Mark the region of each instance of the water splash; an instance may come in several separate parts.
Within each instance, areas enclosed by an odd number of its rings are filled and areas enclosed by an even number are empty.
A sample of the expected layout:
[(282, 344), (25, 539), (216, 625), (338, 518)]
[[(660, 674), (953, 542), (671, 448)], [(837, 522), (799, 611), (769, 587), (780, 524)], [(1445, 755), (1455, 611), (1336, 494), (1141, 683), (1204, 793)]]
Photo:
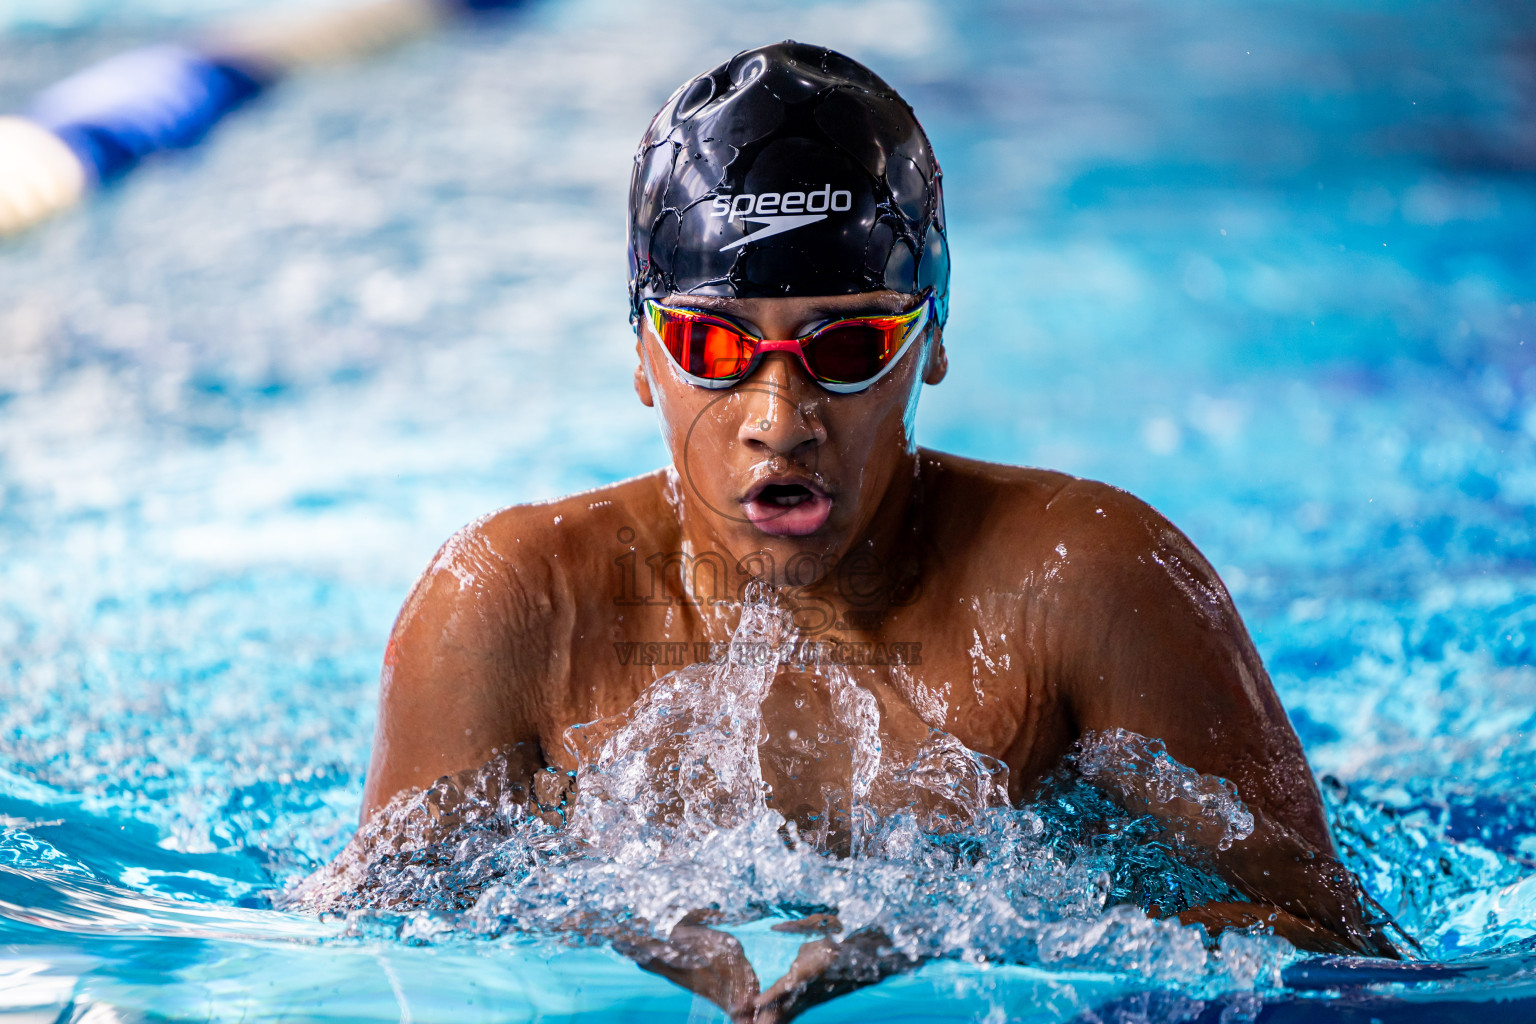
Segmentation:
[(1086, 781), (1113, 784), (1118, 788), (1133, 792), (1145, 804), (1159, 808), (1161, 819), (1177, 822), (1172, 836), (1181, 846), (1207, 844), (1223, 851), (1254, 833), (1254, 818), (1242, 803), (1235, 786), (1227, 780), (1190, 771), (1167, 754), (1164, 742), (1121, 729), (1086, 734), (1074, 758), (1075, 766)]
[(583, 766), (577, 786), (584, 795), (573, 821), (574, 834), (592, 843), (659, 823), (674, 841), (701, 837), (716, 829), (736, 827), (763, 816), (768, 806), (759, 750), (763, 737), (762, 707), (792, 633), (788, 614), (768, 600), (760, 584), (753, 584), (723, 663), (690, 666), (657, 680), (625, 714), (568, 729), (565, 742)]
[[(821, 669), (834, 713), (819, 741), (848, 748), (844, 782), (829, 799), (822, 829), (808, 829), (777, 808), (763, 768), (774, 738), (764, 724), (764, 701), (780, 672), (794, 669), (796, 639), (789, 616), (766, 589), (751, 591), (726, 658), (661, 677), (625, 714), (570, 729), (567, 743), (581, 760), (566, 828), (551, 824), (506, 781), (504, 760), (401, 798), (362, 830), (342, 858), (288, 894), (288, 905), (347, 913), (352, 929), (368, 935), (381, 928), (419, 941), (443, 934), (536, 935), (561, 942), (612, 940), (639, 932), (665, 937), (684, 918), (730, 926), (767, 918), (835, 912), (846, 934), (877, 928), (906, 956), (1109, 969), (1196, 992), (1275, 987), (1290, 947), (1266, 935), (1229, 933), (1211, 946), (1200, 931), (1154, 917), (1209, 898), (1235, 898), (1225, 884), (1178, 857), (1186, 840), (1215, 834), (1225, 843), (1249, 834), (1253, 820), (1229, 785), (1180, 767), (1154, 742), (1128, 732), (1092, 736), (1030, 807), (1008, 806), (1006, 768), (935, 729), (918, 743), (891, 741), (875, 697), (845, 670)], [(1126, 812), (1091, 783), (1104, 773), (1135, 774), (1164, 802), (1194, 808), (1172, 835), (1152, 818)]]

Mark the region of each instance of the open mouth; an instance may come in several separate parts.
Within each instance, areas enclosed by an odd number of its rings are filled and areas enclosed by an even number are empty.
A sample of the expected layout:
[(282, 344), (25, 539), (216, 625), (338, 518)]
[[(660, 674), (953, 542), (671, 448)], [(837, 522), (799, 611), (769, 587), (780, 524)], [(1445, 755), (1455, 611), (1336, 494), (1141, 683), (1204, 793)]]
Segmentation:
[(801, 536), (813, 533), (822, 527), (830, 516), (833, 504), (832, 498), (815, 485), (807, 482), (778, 480), (765, 482), (754, 487), (741, 502), (746, 516), (756, 527), (766, 533), (781, 536)]
[(796, 506), (807, 500), (811, 500), (814, 496), (811, 489), (801, 484), (770, 484), (759, 491), (758, 500), (787, 508)]

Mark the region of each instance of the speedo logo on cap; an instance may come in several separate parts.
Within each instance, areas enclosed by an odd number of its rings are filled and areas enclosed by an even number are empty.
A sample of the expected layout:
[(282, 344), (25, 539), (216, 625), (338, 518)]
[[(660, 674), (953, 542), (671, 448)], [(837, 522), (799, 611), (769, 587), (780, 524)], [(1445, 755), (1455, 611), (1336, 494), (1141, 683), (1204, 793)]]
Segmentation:
[(735, 194), (715, 196), (709, 217), (759, 223), (765, 226), (722, 247), (721, 252), (826, 219), (829, 212), (843, 212), (851, 209), (853, 195), (847, 190), (834, 190), (827, 184), (818, 190)]

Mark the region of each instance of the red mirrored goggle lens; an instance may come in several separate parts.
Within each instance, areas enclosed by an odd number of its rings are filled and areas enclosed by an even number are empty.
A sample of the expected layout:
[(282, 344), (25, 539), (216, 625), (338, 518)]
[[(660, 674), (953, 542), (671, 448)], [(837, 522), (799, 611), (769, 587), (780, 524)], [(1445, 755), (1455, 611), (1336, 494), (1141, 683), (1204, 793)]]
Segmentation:
[[(798, 341), (805, 365), (815, 379), (828, 384), (854, 384), (876, 377), (899, 353), (910, 327), (923, 310), (921, 306), (907, 314), (858, 318), (831, 323)], [(724, 320), (696, 311), (675, 309), (652, 304), (652, 325), (667, 352), (687, 374), (703, 379), (724, 381), (743, 375), (751, 366), (758, 340)]]
[(914, 316), (869, 318), (832, 324), (814, 333), (802, 341), (801, 350), (807, 366), (815, 378), (828, 383), (849, 384), (865, 381), (879, 374), (898, 353)]
[(684, 371), (694, 376), (714, 380), (730, 379), (744, 373), (750, 364), (755, 346), (754, 340), (729, 324), (687, 312), (673, 311), (657, 306), (657, 314), (653, 321), (660, 340), (670, 355)]

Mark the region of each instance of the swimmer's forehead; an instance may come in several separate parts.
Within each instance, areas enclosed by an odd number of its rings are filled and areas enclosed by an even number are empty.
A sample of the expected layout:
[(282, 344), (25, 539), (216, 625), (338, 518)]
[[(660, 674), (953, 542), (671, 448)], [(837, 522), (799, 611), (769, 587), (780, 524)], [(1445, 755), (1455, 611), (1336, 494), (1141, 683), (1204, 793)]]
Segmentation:
[(918, 296), (889, 290), (881, 290), (861, 293), (826, 296), (798, 297), (746, 298), (672, 293), (663, 300), (662, 305), (707, 310), (744, 318), (753, 318), (771, 313), (808, 318), (819, 318), (905, 312), (917, 301)]

